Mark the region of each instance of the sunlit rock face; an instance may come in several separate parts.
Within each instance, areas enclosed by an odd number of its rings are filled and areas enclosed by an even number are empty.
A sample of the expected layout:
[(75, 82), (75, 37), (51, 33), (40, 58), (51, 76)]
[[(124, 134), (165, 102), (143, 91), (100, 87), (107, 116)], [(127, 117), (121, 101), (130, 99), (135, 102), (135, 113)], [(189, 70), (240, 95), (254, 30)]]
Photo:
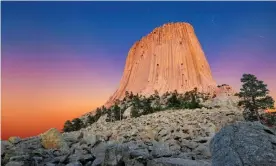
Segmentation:
[(211, 70), (203, 51), (192, 26), (187, 23), (177, 22), (179, 23), (169, 23), (155, 29), (149, 34), (134, 44), (129, 51), (121, 81), (117, 90), (110, 98), (106, 104), (106, 106), (110, 106), (117, 99), (122, 99), (127, 91), (147, 96), (153, 94), (156, 89), (161, 94), (162, 94), (168, 91), (172, 91), (176, 90), (179, 92), (189, 91), (197, 87), (198, 91), (203, 92), (213, 92), (216, 87), (216, 83), (212, 76)]

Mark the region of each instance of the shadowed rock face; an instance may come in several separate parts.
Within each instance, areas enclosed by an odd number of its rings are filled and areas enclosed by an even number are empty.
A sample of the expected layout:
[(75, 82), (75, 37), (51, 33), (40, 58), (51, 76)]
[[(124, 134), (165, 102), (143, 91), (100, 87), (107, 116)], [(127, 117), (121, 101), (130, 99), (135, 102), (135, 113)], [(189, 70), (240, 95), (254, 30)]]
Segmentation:
[(241, 166), (276, 166), (276, 132), (273, 128), (269, 128), (265, 126), (258, 122), (240, 122), (225, 127), (220, 130), (212, 139), (210, 143), (210, 150), (212, 154), (212, 166), (230, 165)]
[(152, 32), (135, 43), (130, 50), (127, 57), (124, 72), (118, 89), (110, 98), (106, 104), (106, 106), (110, 106), (117, 99), (121, 99), (125, 96), (125, 91), (131, 91), (135, 94), (138, 93), (147, 96), (153, 94), (156, 89), (160, 95), (168, 91), (172, 91), (176, 90), (179, 92), (184, 92), (189, 91), (197, 87), (200, 92), (213, 92), (216, 86), (216, 83), (212, 76), (210, 68), (200, 44), (191, 25), (187, 23), (169, 23), (155, 29)]

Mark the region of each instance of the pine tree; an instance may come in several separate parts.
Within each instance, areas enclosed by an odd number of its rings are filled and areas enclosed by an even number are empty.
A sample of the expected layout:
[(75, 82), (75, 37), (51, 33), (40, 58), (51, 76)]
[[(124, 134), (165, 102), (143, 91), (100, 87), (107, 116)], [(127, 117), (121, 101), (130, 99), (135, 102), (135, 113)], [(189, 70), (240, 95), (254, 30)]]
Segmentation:
[(121, 120), (121, 111), (120, 107), (116, 104), (115, 104), (112, 111), (113, 111), (114, 115), (114, 119), (117, 120)]
[(143, 99), (142, 103), (143, 101), (143, 109), (142, 107), (143, 111), (143, 114), (146, 115), (152, 113), (153, 113), (153, 108), (151, 106), (151, 102), (150, 98), (147, 98)]
[(191, 104), (190, 102), (190, 107), (188, 108), (193, 109), (201, 107), (199, 106), (199, 102), (197, 100), (196, 94), (194, 93), (190, 94), (192, 95), (191, 98), (192, 96)]
[(154, 97), (155, 99), (159, 99), (160, 98), (159, 93), (156, 89), (154, 92)]
[(134, 92), (130, 92), (129, 98), (132, 99), (133, 99), (134, 96), (133, 93)]
[(133, 95), (132, 102), (133, 106), (139, 109), (141, 109), (142, 105), (139, 97), (138, 94), (134, 96)]
[(125, 99), (128, 99), (130, 95), (128, 91), (125, 91)]
[(181, 104), (177, 97), (177, 92), (176, 89), (174, 93), (172, 93), (172, 95), (168, 100), (168, 107), (171, 108), (179, 108)]
[(111, 109), (107, 109), (107, 117), (106, 122), (112, 122), (113, 121), (112, 110)]
[(76, 118), (72, 120), (73, 128), (74, 132), (75, 131), (79, 130), (84, 127), (84, 125), (81, 119), (77, 118)]
[(131, 117), (135, 117), (134, 118), (141, 116), (139, 114), (139, 109), (135, 108), (137, 107), (132, 107), (131, 112)]
[(67, 120), (64, 124), (63, 130), (64, 132), (68, 132), (73, 131), (73, 126), (70, 120)]
[(105, 106), (101, 106), (103, 107), (98, 111), (101, 112), (101, 115), (104, 114), (108, 113), (107, 112), (107, 108)]
[(273, 108), (274, 104), (274, 101), (272, 97), (267, 94), (269, 94), (269, 90), (267, 89), (267, 85), (262, 81), (258, 80), (255, 75), (249, 74), (243, 74), (241, 81), (243, 84), (238, 95), (240, 97), (241, 101), (239, 102), (239, 106), (243, 106), (245, 109), (245, 111), (249, 111), (251, 114), (248, 120), (260, 120), (259, 114), (258, 111), (260, 109)]
[(95, 120), (94, 116), (89, 115), (87, 119), (87, 123), (89, 124), (93, 124), (95, 121)]
[(96, 122), (99, 118), (100, 118), (103, 113), (103, 112), (107, 112), (105, 107), (104, 106), (102, 107), (103, 111), (99, 108), (96, 109), (96, 113), (94, 117)]

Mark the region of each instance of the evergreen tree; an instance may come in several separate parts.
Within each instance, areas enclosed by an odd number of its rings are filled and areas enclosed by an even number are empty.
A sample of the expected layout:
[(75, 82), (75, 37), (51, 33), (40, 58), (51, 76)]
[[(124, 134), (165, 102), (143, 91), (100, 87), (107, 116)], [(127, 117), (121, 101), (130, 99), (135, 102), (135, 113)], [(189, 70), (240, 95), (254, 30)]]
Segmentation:
[(149, 99), (152, 100), (156, 99), (155, 98), (155, 96), (151, 95), (150, 95)]
[(153, 108), (151, 106), (151, 102), (150, 98), (146, 98), (144, 99), (143, 100), (143, 106), (142, 110), (143, 108), (143, 113), (144, 115), (148, 114), (153, 113)]
[(129, 98), (132, 99), (133, 99), (134, 96), (132, 92), (130, 92)]
[(128, 91), (125, 91), (125, 98), (128, 99), (129, 99), (130, 95)]
[(112, 122), (113, 121), (112, 110), (111, 109), (107, 109), (107, 117), (106, 122)]
[(244, 107), (246, 112), (247, 110), (250, 114), (251, 112), (250, 119), (246, 118), (246, 120), (260, 120), (259, 114), (258, 111), (260, 109), (273, 108), (274, 105), (274, 101), (272, 97), (267, 94), (269, 94), (269, 90), (267, 89), (267, 85), (262, 81), (258, 80), (255, 75), (249, 74), (243, 74), (241, 81), (243, 84), (238, 95), (239, 96), (241, 100), (239, 103), (239, 105)]
[(162, 110), (160, 98), (159, 98), (154, 101), (155, 103), (153, 110), (153, 112), (160, 111)]
[(101, 106), (103, 107), (99, 110), (101, 113), (101, 115), (104, 114), (108, 113), (107, 112), (107, 108), (105, 106)]
[(135, 107), (132, 107), (131, 112), (131, 117), (134, 117), (135, 118), (140, 116), (139, 111), (140, 110)]
[(76, 118), (72, 120), (73, 128), (74, 132), (75, 131), (79, 130), (84, 127), (84, 125), (81, 119), (77, 118)]
[[(96, 111), (96, 113), (94, 117), (95, 119), (96, 122), (101, 116), (103, 114), (101, 109), (99, 108), (97, 108)], [(102, 108), (104, 112), (107, 112), (105, 107), (103, 106)]]
[(73, 131), (73, 126), (70, 120), (67, 120), (64, 124), (63, 130), (64, 132), (68, 132)]
[(116, 104), (115, 104), (112, 111), (113, 111), (114, 115), (114, 119), (117, 120), (121, 120), (121, 111), (120, 107)]
[(200, 108), (199, 102), (197, 100), (196, 94), (194, 93), (192, 93), (191, 96), (192, 99), (190, 104), (188, 108), (191, 109)]
[(139, 109), (143, 108), (142, 107), (142, 105), (139, 97), (138, 94), (134, 96), (133, 95), (132, 102), (133, 106)]
[(154, 97), (156, 98), (160, 98), (159, 94), (157, 90), (155, 90), (154, 93)]
[(169, 108), (179, 108), (181, 103), (180, 102), (177, 97), (177, 92), (172, 93), (172, 96), (168, 99), (168, 103), (167, 104)]
[(87, 119), (87, 123), (89, 124), (93, 124), (95, 121), (95, 120), (94, 116), (89, 115)]

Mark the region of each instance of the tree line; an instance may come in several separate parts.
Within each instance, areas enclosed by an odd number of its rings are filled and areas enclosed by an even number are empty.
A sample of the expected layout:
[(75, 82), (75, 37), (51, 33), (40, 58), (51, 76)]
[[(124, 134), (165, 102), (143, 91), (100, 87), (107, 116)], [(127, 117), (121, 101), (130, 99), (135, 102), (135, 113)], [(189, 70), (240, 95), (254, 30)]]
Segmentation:
[[(124, 119), (123, 115), (127, 108), (131, 107), (130, 117), (135, 118), (141, 116), (168, 109), (190, 109), (201, 108), (200, 102), (199, 98), (202, 98), (203, 94), (199, 93), (196, 88), (194, 90), (187, 92), (183, 94), (179, 93), (175, 90), (174, 92), (167, 92), (161, 96), (159, 94), (156, 90), (154, 94), (147, 97), (137, 94), (135, 95), (131, 92), (126, 91), (125, 96), (121, 101), (119, 100), (115, 101), (115, 104), (109, 108), (102, 107), (96, 109), (96, 115), (89, 115), (85, 124), (82, 120), (78, 118), (73, 119), (72, 121), (68, 120), (65, 122), (63, 130), (64, 132), (75, 131), (79, 130), (92, 124), (96, 122), (102, 115), (106, 115), (106, 122), (112, 122)], [(162, 99), (167, 101), (161, 105)], [(205, 99), (207, 100), (205, 95)]]
[[(125, 96), (122, 100), (116, 100), (114, 105), (109, 108), (102, 107), (96, 109), (95, 115), (88, 115), (86, 122), (84, 122), (78, 118), (73, 119), (72, 121), (68, 120), (65, 122), (63, 130), (64, 132), (75, 131), (79, 130), (92, 124), (98, 121), (98, 120), (102, 115), (106, 115), (106, 122), (112, 122), (124, 119), (123, 115), (127, 108), (131, 107), (130, 117), (135, 118), (144, 115), (150, 114), (156, 112), (169, 109), (192, 109), (204, 107), (200, 104), (200, 100), (208, 100), (217, 96), (210, 96), (210, 94), (199, 93), (196, 87), (194, 90), (187, 92), (183, 94), (176, 91), (172, 92), (167, 92), (160, 96), (156, 90), (154, 94), (147, 97), (141, 95), (126, 91)], [(274, 102), (273, 98), (269, 95), (269, 91), (266, 84), (262, 81), (258, 80), (255, 75), (249, 74), (244, 74), (241, 79), (242, 85), (240, 92), (236, 94), (240, 99), (239, 103), (238, 105), (244, 108), (243, 115), (245, 120), (250, 121), (259, 121), (264, 122), (270, 125), (276, 125), (276, 115), (274, 114), (259, 113), (260, 109), (274, 108)]]

